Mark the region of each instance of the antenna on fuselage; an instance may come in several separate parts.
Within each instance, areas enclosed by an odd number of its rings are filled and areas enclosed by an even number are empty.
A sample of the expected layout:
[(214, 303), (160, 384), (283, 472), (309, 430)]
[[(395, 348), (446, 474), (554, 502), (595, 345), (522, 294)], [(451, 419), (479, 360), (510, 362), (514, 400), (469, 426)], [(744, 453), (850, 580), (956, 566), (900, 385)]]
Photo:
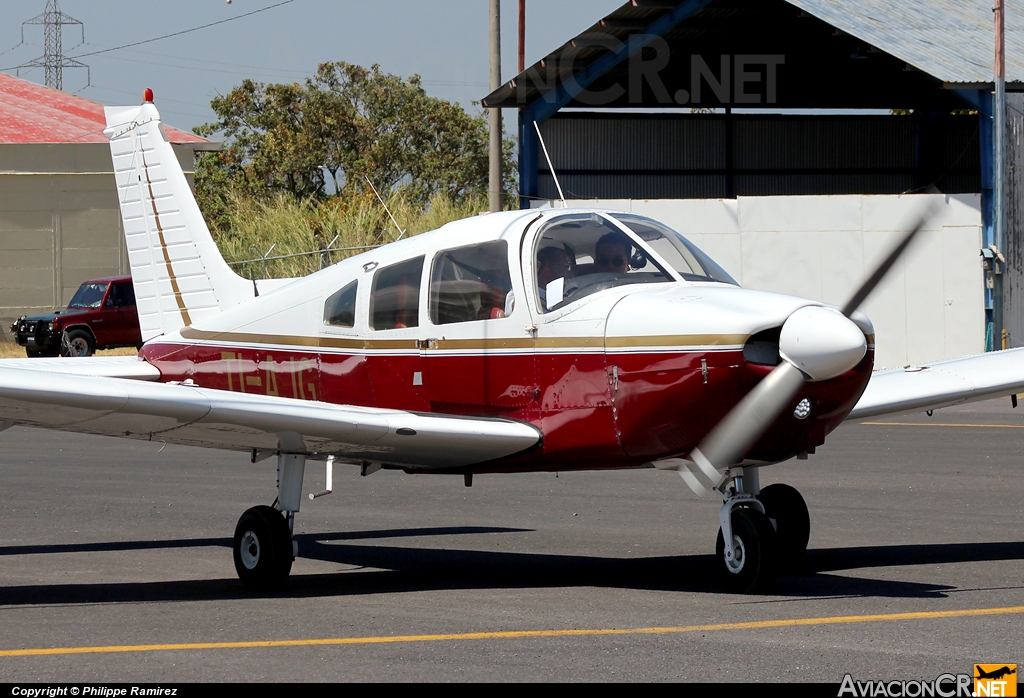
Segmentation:
[(368, 176), (363, 175), (376, 196), (389, 216), (396, 228), (399, 232), (399, 236), (394, 241), (401, 240), (404, 236), (406, 231), (401, 228), (389, 208)]
[(534, 126), (536, 131), (549, 168), (557, 188), (562, 206), (562, 208), (566, 208), (567, 206), (565, 198), (546, 146), (545, 142), (541, 133), (538, 123), (534, 121)]

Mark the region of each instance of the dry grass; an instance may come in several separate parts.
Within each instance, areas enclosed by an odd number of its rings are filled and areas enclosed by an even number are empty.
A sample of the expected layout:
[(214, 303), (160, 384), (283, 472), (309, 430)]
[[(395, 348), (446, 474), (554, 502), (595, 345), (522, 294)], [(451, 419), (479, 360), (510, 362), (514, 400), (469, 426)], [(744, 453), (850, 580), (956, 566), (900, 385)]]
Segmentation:
[[(361, 247), (384, 244), (393, 240), (398, 234), (389, 216), (376, 198), (371, 195), (352, 199), (307, 200), (299, 201), (283, 196), (263, 201), (233, 197), (230, 231), (215, 234), (216, 242), (228, 263), (255, 259), (274, 247), (268, 256), (274, 257), (324, 249), (333, 241), (332, 249)], [(487, 209), (487, 197), (478, 197), (456, 202), (438, 195), (425, 207), (412, 203), (398, 191), (387, 198), (388, 207), (407, 236), (435, 229), (451, 221), (475, 215)], [(267, 261), (266, 277), (283, 278), (304, 276), (362, 251), (357, 248), (324, 254)], [(238, 273), (247, 278), (263, 278), (263, 262), (232, 266)]]
[[(25, 349), (16, 343), (12, 342), (0, 342), (0, 358), (4, 359), (15, 358), (27, 358)], [(135, 356), (139, 353), (135, 348), (123, 348), (97, 351), (96, 356)]]
[[(364, 197), (298, 201), (284, 196), (262, 201), (238, 197), (231, 198), (231, 230), (213, 234), (223, 256), (229, 263), (254, 259), (274, 246), (270, 256), (304, 253), (326, 248), (337, 235), (331, 249), (363, 247), (391, 242), (399, 234), (390, 218), (373, 194)], [(473, 216), (489, 208), (486, 196), (454, 201), (444, 196), (435, 196), (425, 207), (412, 202), (399, 191), (387, 196), (387, 204), (401, 228), (410, 236), (436, 229), (451, 221)], [(267, 262), (266, 276), (272, 278), (293, 278), (307, 275), (362, 251), (357, 248), (321, 255), (309, 255)], [(232, 266), (236, 272), (247, 278), (264, 278), (263, 262)], [(0, 342), (0, 358), (26, 358), (25, 349), (12, 342)], [(137, 355), (133, 348), (98, 351), (97, 355)]]

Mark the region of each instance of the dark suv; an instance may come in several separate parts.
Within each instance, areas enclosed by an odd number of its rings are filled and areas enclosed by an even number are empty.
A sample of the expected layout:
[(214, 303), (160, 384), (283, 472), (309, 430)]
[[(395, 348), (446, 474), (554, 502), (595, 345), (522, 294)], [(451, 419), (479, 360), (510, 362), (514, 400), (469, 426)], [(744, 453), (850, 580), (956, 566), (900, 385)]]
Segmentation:
[(66, 310), (29, 317), (23, 316), (10, 327), (18, 344), (25, 347), (28, 356), (88, 356), (101, 349), (142, 345), (141, 336), (131, 276), (119, 276), (88, 281), (82, 284), (70, 302)]

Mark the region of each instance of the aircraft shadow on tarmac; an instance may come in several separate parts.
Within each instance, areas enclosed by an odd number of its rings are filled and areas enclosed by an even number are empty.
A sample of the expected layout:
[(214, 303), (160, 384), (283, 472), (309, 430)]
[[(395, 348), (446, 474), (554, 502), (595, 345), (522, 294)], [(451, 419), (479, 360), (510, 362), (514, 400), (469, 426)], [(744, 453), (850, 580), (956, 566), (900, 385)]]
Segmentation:
[[(433, 590), (511, 588), (550, 588), (586, 586), (659, 591), (720, 592), (716, 561), (712, 555), (624, 558), (353, 544), (349, 541), (437, 536), (529, 533), (529, 529), (482, 527), (450, 527), (308, 534), (297, 535), (301, 557), (347, 566), (337, 573), (293, 575), (285, 589), (265, 593), (248, 590), (236, 579), (42, 585), (0, 587), (0, 606), (54, 604), (216, 600), (258, 596), (294, 598), (394, 593)], [(830, 573), (857, 569), (1013, 560), (1024, 560), (1024, 542), (999, 542), (812, 549), (796, 569), (778, 580), (771, 595), (795, 598), (846, 596), (914, 598), (942, 598), (956, 587), (941, 584), (871, 579)], [(190, 539), (0, 547), (0, 560), (8, 556), (213, 547), (231, 548), (230, 538)]]

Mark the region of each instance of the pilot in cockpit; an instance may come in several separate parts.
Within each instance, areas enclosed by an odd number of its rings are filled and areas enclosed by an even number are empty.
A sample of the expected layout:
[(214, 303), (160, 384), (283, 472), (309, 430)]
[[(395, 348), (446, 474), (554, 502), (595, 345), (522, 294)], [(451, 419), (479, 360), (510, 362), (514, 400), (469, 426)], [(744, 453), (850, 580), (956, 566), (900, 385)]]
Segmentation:
[(595, 252), (595, 271), (601, 273), (627, 273), (632, 246), (628, 238), (620, 233), (614, 232), (603, 235), (597, 242)]

